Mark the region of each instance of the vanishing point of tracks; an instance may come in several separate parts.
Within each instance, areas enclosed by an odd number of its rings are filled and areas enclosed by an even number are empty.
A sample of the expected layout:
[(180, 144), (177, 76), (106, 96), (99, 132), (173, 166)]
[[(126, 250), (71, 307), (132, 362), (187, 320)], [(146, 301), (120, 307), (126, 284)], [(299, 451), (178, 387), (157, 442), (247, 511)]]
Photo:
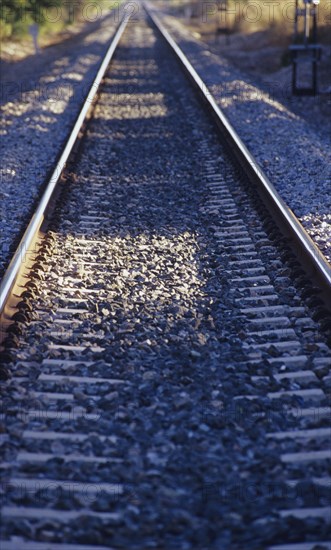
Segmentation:
[[(123, 31), (115, 57), (103, 81), (99, 96), (64, 174), (60, 190), (35, 225), (39, 233), (32, 235), (19, 274), (15, 270), (19, 255), (14, 260), (2, 287), (4, 340), (2, 372), (4, 380), (2, 392), (2, 482), (1, 549), (61, 550), (118, 549), (250, 549), (305, 550), (330, 549), (330, 350), (328, 342), (330, 323), (325, 306), (330, 270), (321, 257), (317, 259), (304, 234), (296, 234), (296, 223), (289, 213), (278, 213), (276, 223), (266, 205), (269, 191), (257, 193), (249, 182), (262, 177), (246, 151), (237, 152), (234, 141), (219, 120), (227, 145), (223, 145), (213, 123), (205, 113), (170, 49), (147, 15), (141, 12)], [(229, 160), (230, 147), (238, 161)], [(276, 224), (286, 228), (283, 235)]]

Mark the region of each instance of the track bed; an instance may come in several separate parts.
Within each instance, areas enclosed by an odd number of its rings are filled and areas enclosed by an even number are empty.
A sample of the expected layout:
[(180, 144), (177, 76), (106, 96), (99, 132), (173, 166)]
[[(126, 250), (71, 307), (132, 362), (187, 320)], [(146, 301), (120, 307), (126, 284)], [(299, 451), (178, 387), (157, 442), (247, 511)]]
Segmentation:
[[(23, 548), (36, 550), (121, 548), (144, 549), (313, 549), (318, 540), (327, 550), (330, 524), (329, 430), (330, 350), (300, 291), (296, 262), (259, 201), (247, 191), (244, 175), (237, 174), (220, 144), (216, 133), (168, 48), (142, 14), (138, 21), (129, 23), (104, 84), (75, 163), (70, 168), (67, 190), (63, 193), (46, 237), (44, 258), (31, 280), (30, 325), (23, 325), (10, 367), (12, 378), (5, 384), (2, 446), (5, 497), (2, 512), (2, 549)], [(309, 546), (290, 546), (313, 541)]]

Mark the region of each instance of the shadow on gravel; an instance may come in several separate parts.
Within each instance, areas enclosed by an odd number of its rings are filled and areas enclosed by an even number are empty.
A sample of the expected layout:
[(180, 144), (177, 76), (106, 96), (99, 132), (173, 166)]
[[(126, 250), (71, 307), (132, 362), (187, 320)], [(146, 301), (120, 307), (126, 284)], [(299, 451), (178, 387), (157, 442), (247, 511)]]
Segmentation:
[[(103, 481), (110, 475), (129, 486), (126, 496), (118, 498), (112, 506), (126, 515), (126, 527), (118, 530), (111, 542), (120, 546), (121, 537), (139, 531), (140, 541), (147, 542), (153, 532), (154, 541), (171, 548), (187, 539), (196, 547), (260, 549), (271, 541), (285, 540), (289, 529), (300, 540), (302, 525), (300, 521), (279, 519), (277, 510), (295, 505), (296, 501), (312, 506), (324, 500), (326, 491), (314, 492), (310, 482), (291, 489), (286, 483), (287, 475), (279, 457), (280, 447), (267, 442), (265, 432), (289, 428), (290, 418), (286, 405), (301, 407), (299, 401), (288, 399), (283, 408), (273, 407), (265, 392), (251, 386), (251, 376), (258, 366), (248, 364), (249, 351), (242, 346), (242, 321), (234, 309), (228, 285), (228, 259), (212, 238), (213, 228), (219, 221), (219, 213), (206, 215), (201, 208), (207, 198), (202, 181), (206, 160), (221, 153), (210, 126), (194, 106), (194, 99), (170, 61), (165, 58), (157, 41), (154, 48), (121, 48), (118, 60), (121, 70), (114, 67), (91, 123), (67, 204), (62, 207), (67, 221), (53, 230), (83, 253), (75, 239), (80, 236), (96, 241), (95, 252), (105, 265), (94, 274), (84, 273), (84, 256), (80, 262), (64, 252), (62, 260), (83, 277), (83, 288), (106, 289), (107, 297), (96, 296), (89, 300), (89, 308), (98, 314), (98, 323), (92, 326), (87, 318), (83, 328), (93, 342), (93, 330), (102, 336), (95, 341), (105, 349), (98, 354), (86, 354), (86, 359), (93, 359), (93, 375), (102, 376), (106, 369), (130, 384), (128, 388), (98, 402), (98, 429), (105, 434), (110, 432), (118, 437), (120, 454), (126, 457), (124, 465), (92, 471)], [(95, 193), (93, 210), (104, 219), (102, 230), (90, 230), (76, 224), (79, 216), (88, 212)], [(306, 527), (313, 534), (325, 533), (325, 525), (319, 520)], [(260, 394), (259, 401), (241, 400), (236, 402), (235, 397), (255, 392)], [(139, 507), (139, 513), (128, 513), (128, 492), (130, 502)], [(208, 155), (199, 148), (208, 134)], [(63, 342), (63, 331), (57, 341)]]
[(91, 86), (101, 59), (117, 26), (114, 15), (111, 14), (103, 20), (90, 25), (85, 31), (59, 44), (45, 49), (42, 54), (8, 65), (2, 65), (1, 99), (1, 130), (2, 134), (1, 149), (2, 166), (0, 171), (1, 183), (0, 197), (1, 201), (1, 213), (0, 230), (2, 234), (2, 242), (0, 246), (0, 275), (4, 272), (37, 204), (48, 178), (54, 170), (59, 153), (75, 121), (82, 103)]

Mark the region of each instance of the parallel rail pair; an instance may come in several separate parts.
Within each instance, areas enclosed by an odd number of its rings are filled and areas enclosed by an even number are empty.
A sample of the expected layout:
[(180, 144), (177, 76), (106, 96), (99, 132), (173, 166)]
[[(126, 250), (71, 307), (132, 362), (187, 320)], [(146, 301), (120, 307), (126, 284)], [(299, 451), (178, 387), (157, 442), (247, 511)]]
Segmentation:
[[(155, 26), (168, 44), (212, 115), (226, 144), (244, 172), (258, 191), (281, 232), (290, 237), (295, 254), (314, 285), (320, 289), (323, 302), (329, 307), (331, 300), (331, 267), (322, 253), (309, 236), (294, 214), (281, 197), (217, 104), (208, 88), (195, 70), (186, 56), (171, 36), (149, 5), (144, 5)], [(13, 315), (24, 291), (24, 282), (21, 278), (26, 276), (34, 261), (33, 249), (37, 249), (36, 244), (43, 234), (44, 226), (53, 203), (66, 165), (83, 127), (86, 118), (107, 69), (112, 59), (120, 39), (130, 20), (130, 15), (125, 12), (109, 48), (103, 60), (64, 148), (49, 180), (39, 204), (26, 230), (2, 280), (0, 287), (0, 346), (6, 336), (6, 328), (11, 324)]]

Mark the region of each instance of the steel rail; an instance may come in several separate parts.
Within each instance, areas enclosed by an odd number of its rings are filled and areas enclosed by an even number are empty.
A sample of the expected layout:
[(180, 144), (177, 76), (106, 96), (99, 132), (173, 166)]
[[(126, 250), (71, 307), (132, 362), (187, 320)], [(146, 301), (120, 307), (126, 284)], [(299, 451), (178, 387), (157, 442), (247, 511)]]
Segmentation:
[(217, 124), (230, 148), (242, 167), (266, 199), (267, 205), (278, 219), (278, 224), (281, 230), (289, 233), (294, 240), (296, 256), (305, 269), (316, 276), (320, 285), (326, 296), (327, 302), (331, 301), (331, 266), (323, 254), (313, 241), (292, 211), (281, 197), (254, 157), (249, 151), (233, 127), (216, 102), (211, 92), (193, 67), (188, 59), (167, 30), (148, 2), (144, 2), (144, 7), (155, 26), (179, 59), (184, 69), (208, 105)]
[(76, 141), (78, 135), (82, 127), (89, 109), (99, 88), (101, 82), (118, 44), (130, 18), (130, 13), (124, 13), (124, 14), (95, 78), (90, 88), (83, 105), (56, 166), (48, 182), (44, 192), (36, 210), (31, 219), (8, 267), (1, 282), (0, 289), (0, 314), (3, 312), (4, 308), (19, 274), (23, 261), (23, 256), (28, 252), (31, 245), (44, 220), (45, 213)]

